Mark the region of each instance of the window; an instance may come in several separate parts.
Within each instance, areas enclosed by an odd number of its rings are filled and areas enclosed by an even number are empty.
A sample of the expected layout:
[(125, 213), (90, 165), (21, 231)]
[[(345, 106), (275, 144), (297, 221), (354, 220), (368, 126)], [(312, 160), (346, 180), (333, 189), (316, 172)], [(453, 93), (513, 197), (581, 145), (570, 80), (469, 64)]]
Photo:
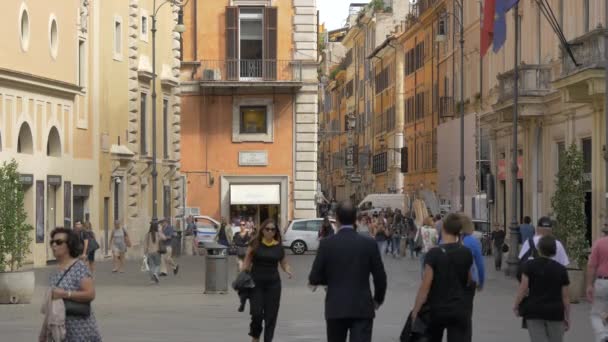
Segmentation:
[(292, 226), (292, 230), (297, 231), (306, 231), (307, 229), (307, 227), (306, 222), (294, 222)]
[(591, 174), (592, 172), (592, 139), (590, 138), (586, 138), (581, 141), (583, 155), (584, 167), (584, 173)]
[(388, 153), (385, 152), (374, 155), (373, 160), (373, 170), (372, 170), (374, 174), (382, 173), (387, 171), (387, 154)]
[(265, 106), (243, 106), (240, 110), (240, 134), (267, 134), (267, 115)]
[(116, 60), (121, 61), (122, 59), (122, 18), (117, 16), (115, 16), (114, 21), (114, 45), (113, 58)]
[(312, 232), (317, 232), (320, 230), (322, 223), (322, 221), (320, 220), (312, 220), (306, 222), (306, 230)]
[(562, 161), (562, 157), (565, 150), (565, 142), (561, 141), (563, 142), (558, 142), (556, 143), (557, 163), (556, 173), (560, 166)]
[(78, 85), (81, 87), (85, 87), (86, 80), (85, 75), (86, 77), (86, 58), (85, 41), (83, 40), (79, 40), (78, 43)]
[(21, 47), (24, 52), (28, 50), (29, 46), (30, 28), (29, 16), (26, 4), (22, 3), (20, 11), (20, 24), (19, 28), (20, 38), (20, 43)]
[(147, 147), (147, 132), (146, 128), (147, 124), (146, 120), (147, 100), (147, 93), (141, 93), (140, 102), (140, 155), (147, 155), (148, 152)]
[(169, 103), (168, 99), (163, 99), (163, 155), (165, 159), (169, 159), (169, 141), (168, 136), (169, 126), (168, 128), (169, 122), (168, 114), (169, 108)]
[(52, 127), (49, 133), (47, 144), (47, 156), (57, 157), (61, 157), (61, 143), (59, 134), (56, 128), (57, 127)]
[(240, 53), (240, 76), (246, 78), (262, 78), (263, 43), (263, 8), (249, 8), (245, 7), (240, 9), (240, 36), (239, 41)]
[(142, 10), (141, 9), (140, 26), (140, 39), (143, 41), (148, 42), (148, 31), (149, 33), (148, 24), (148, 14), (146, 11)]
[(27, 123), (22, 123), (19, 133), (17, 145), (17, 153), (33, 154), (33, 142), (32, 133), (30, 127)]
[(49, 36), (50, 52), (53, 59), (56, 59), (58, 51), (58, 38), (59, 40), (57, 22), (55, 17), (56, 16), (52, 15), (51, 16), (49, 24)]

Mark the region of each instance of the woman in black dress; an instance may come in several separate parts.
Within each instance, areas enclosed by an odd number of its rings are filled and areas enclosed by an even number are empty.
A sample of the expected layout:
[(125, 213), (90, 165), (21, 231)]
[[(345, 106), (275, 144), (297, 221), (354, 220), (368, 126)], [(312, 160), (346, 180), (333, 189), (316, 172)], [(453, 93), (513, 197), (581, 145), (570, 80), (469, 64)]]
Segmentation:
[(279, 264), (291, 280), (292, 276), (291, 270), (286, 260), (280, 232), (274, 220), (268, 219), (262, 223), (250, 245), (243, 266), (243, 270), (250, 270), (255, 284), (250, 300), (251, 314), (250, 334), (253, 342), (259, 342), (264, 329), (264, 342), (272, 342), (280, 305), (281, 291), (281, 280), (278, 269)]
[(246, 255), (247, 249), (251, 239), (251, 233), (247, 225), (244, 221), (240, 221), (240, 231), (236, 234), (235, 234), (233, 238), (233, 242), (237, 249), (237, 253), (238, 267), (239, 271), (242, 267), (242, 264)]

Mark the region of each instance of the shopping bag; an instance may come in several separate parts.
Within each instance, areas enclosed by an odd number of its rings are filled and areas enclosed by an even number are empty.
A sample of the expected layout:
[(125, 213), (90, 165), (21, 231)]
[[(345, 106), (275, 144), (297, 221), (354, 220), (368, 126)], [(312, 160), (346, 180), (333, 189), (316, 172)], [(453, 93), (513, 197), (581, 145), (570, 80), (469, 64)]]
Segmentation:
[(148, 263), (148, 258), (145, 254), (142, 261), (141, 270), (143, 272), (149, 272), (150, 269)]

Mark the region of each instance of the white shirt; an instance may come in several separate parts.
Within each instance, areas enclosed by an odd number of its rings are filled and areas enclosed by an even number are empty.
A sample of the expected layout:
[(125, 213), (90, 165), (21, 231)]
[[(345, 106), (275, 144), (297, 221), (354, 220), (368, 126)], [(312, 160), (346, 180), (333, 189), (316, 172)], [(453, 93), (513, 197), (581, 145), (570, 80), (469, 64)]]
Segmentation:
[[(551, 258), (564, 266), (568, 266), (570, 262), (568, 257), (562, 244), (560, 241), (556, 240), (556, 255)], [(528, 239), (526, 240), (522, 246), (519, 255), (520, 260), (524, 255), (530, 248)], [(534, 245), (537, 246), (541, 236), (536, 234), (533, 238)], [(534, 259), (531, 255), (529, 259)]]

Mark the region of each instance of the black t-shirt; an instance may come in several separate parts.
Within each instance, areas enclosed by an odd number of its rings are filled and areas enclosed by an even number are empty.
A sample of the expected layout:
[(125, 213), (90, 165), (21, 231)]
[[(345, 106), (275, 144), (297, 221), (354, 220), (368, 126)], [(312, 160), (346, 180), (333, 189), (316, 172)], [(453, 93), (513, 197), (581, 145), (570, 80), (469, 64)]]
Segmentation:
[(564, 266), (553, 260), (548, 258), (540, 257), (526, 262), (523, 266), (522, 273), (526, 275), (529, 279), (529, 294), (524, 303), (522, 308), (522, 315), (527, 319), (536, 319), (552, 321), (564, 321), (564, 307), (562, 297), (562, 287), (569, 285), (569, 280), (567, 270)]
[(473, 257), (469, 249), (459, 243), (451, 243), (432, 248), (425, 256), (425, 265), (429, 265), (433, 270), (433, 280), (427, 301), (430, 305), (433, 312), (438, 312), (460, 314), (465, 310), (464, 291), (467, 285), (469, 278), (469, 273), (473, 263)]
[(233, 243), (238, 247), (247, 247), (249, 243), (250, 239), (250, 235), (248, 234), (246, 234), (243, 236), (242, 237), (240, 233), (238, 233), (234, 235), (233, 239)]
[(251, 273), (255, 282), (265, 282), (280, 281), (280, 277), (278, 269), (278, 264), (286, 256), (282, 245), (280, 244), (269, 247), (261, 243), (253, 255), (252, 269)]
[(506, 234), (504, 230), (500, 230), (492, 232), (492, 239), (494, 242), (494, 246), (498, 247), (502, 247), (502, 244), (503, 246), (505, 240)]

